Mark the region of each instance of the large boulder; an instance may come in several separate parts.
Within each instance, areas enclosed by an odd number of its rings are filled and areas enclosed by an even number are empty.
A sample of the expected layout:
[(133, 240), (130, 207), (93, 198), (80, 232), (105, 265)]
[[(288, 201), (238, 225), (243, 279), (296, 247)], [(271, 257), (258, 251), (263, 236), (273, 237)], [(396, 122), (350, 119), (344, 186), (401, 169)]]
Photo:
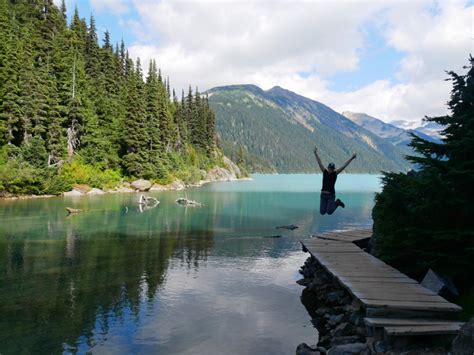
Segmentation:
[(322, 353), (315, 347), (311, 347), (306, 344), (306, 343), (302, 343), (298, 345), (296, 351), (296, 355), (319, 355)]
[(97, 188), (93, 188), (86, 194), (89, 195), (101, 195), (105, 193), (103, 190)]
[(165, 186), (158, 184), (155, 183), (150, 189), (149, 191), (165, 191), (168, 189)]
[(73, 190), (75, 190), (83, 194), (85, 194), (89, 193), (92, 189), (92, 187), (88, 185), (84, 184), (74, 184), (73, 186)]
[(353, 343), (355, 344), (338, 345), (329, 349), (327, 354), (330, 355), (358, 355), (369, 354), (369, 350), (366, 344), (360, 343)]
[(63, 193), (63, 196), (68, 197), (83, 196), (83, 192), (82, 194), (80, 191), (73, 189), (73, 190), (66, 192)]
[(474, 354), (474, 317), (469, 322), (463, 325), (458, 334), (453, 341), (452, 346), (452, 353), (455, 355), (470, 355)]
[(226, 165), (231, 173), (237, 177), (240, 177), (242, 174), (240, 168), (232, 161), (227, 157), (224, 156), (223, 160)]
[(236, 180), (237, 178), (235, 174), (228, 170), (224, 168), (215, 166), (217, 167), (212, 168), (207, 174), (207, 180), (212, 181), (227, 181)]
[(449, 300), (454, 300), (459, 294), (456, 288), (452, 282), (447, 277), (442, 275), (435, 272), (431, 269), (429, 269), (422, 282), (421, 281), (421, 285), (429, 289), (439, 295)]
[(139, 191), (147, 191), (152, 187), (152, 183), (148, 180), (143, 179), (139, 179), (134, 181), (131, 183), (132, 188)]
[(182, 181), (178, 180), (176, 180), (169, 184), (164, 186), (167, 190), (177, 190), (177, 191), (185, 189), (186, 186), (185, 185)]

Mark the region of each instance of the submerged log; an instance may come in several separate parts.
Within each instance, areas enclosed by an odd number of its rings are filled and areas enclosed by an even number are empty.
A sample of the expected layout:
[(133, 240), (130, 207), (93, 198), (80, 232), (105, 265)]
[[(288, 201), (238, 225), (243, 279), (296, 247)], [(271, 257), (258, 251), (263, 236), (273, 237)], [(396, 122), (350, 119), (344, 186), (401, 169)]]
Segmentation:
[(66, 212), (67, 210), (68, 214), (76, 214), (82, 212), (82, 210), (80, 209), (76, 209), (68, 207), (66, 207)]
[(140, 197), (139, 204), (142, 205), (157, 205), (161, 202), (155, 198), (142, 195)]
[(184, 206), (201, 207), (202, 205), (202, 203), (192, 200), (183, 197), (179, 197), (175, 202), (180, 205)]

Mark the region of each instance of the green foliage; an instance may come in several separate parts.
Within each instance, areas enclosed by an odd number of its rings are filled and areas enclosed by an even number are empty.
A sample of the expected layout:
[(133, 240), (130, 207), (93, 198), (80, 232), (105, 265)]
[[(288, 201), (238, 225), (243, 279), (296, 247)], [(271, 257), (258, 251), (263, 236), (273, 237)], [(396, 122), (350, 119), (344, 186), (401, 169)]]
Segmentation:
[(384, 187), (382, 192), (376, 196), (376, 202), (373, 212), (375, 237), (373, 241), (374, 253), (384, 260), (410, 274), (421, 277), (429, 267), (452, 276), (462, 284), (471, 283), (474, 270), (474, 222), (472, 218), (474, 212), (474, 117), (474, 61), (471, 57), (468, 74), (460, 76), (452, 72), (449, 73), (454, 84), (449, 104), (451, 116), (431, 118), (427, 120), (445, 125), (441, 145), (417, 137), (413, 138), (411, 145), (419, 155), (408, 158), (420, 166), (420, 171), (408, 174), (385, 174), (383, 181)]
[(59, 172), (59, 178), (70, 185), (77, 184), (85, 184), (93, 187), (102, 188), (112, 188), (118, 185), (123, 180), (119, 171), (109, 169), (103, 170), (98, 167), (84, 163), (83, 160), (79, 158), (75, 158), (74, 160), (62, 166)]
[(0, 191), (14, 193), (58, 193), (68, 189), (76, 182), (98, 187), (114, 187), (124, 178), (144, 178), (167, 182), (178, 176), (189, 182), (199, 179), (202, 174), (200, 170), (211, 167), (219, 153), (216, 142), (214, 117), (207, 100), (190, 89), (186, 102), (179, 103), (177, 99), (170, 100), (169, 78), (164, 81), (155, 61), (151, 61), (148, 74), (144, 80), (139, 57), (135, 62), (129, 58), (124, 43), (113, 45), (106, 31), (103, 46), (99, 45), (96, 25), (92, 16), (88, 26), (76, 9), (69, 26), (65, 18), (66, 10), (64, 0), (59, 8), (50, 0), (28, 2), (24, 1), (0, 0), (0, 146), (3, 156), (0, 166), (1, 176)]

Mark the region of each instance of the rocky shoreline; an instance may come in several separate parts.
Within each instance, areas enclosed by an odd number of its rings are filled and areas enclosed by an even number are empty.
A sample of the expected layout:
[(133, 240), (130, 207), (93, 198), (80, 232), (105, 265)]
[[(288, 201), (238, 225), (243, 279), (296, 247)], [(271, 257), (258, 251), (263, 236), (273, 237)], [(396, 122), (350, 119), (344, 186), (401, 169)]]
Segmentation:
[(55, 197), (60, 196), (68, 197), (83, 196), (99, 195), (111, 193), (125, 193), (163, 191), (178, 191), (193, 187), (199, 187), (212, 182), (236, 181), (245, 180), (251, 180), (251, 178), (244, 176), (238, 166), (225, 157), (224, 161), (227, 167), (225, 168), (216, 166), (208, 171), (202, 171), (202, 175), (206, 178), (193, 183), (185, 183), (180, 180), (176, 180), (166, 185), (162, 185), (145, 179), (140, 179), (133, 181), (123, 181), (118, 187), (111, 189), (104, 189), (94, 188), (88, 185), (80, 184), (75, 184), (72, 190), (65, 192), (60, 195), (18, 195), (10, 194), (0, 195), (0, 200), (17, 200)]
[(463, 326), (453, 341), (451, 351), (447, 352), (445, 348), (425, 343), (422, 347), (392, 350), (384, 342), (374, 342), (364, 323), (365, 312), (362, 307), (318, 262), (314, 257), (310, 256), (298, 272), (304, 277), (296, 282), (304, 287), (301, 296), (301, 301), (307, 310), (319, 335), (317, 345), (299, 344), (296, 350), (296, 355), (339, 355), (362, 354), (366, 355), (373, 354), (421, 354), (425, 355), (458, 354), (474, 354), (474, 318)]

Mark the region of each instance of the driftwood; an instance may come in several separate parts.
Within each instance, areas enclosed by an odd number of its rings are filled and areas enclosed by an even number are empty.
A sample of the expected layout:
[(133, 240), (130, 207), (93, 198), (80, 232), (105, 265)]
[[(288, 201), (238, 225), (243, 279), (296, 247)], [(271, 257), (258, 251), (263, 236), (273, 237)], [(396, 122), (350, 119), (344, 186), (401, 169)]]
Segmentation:
[(276, 229), (281, 229), (294, 230), (300, 227), (297, 226), (292, 224), (290, 225), (288, 225), (276, 227)]
[(202, 205), (202, 203), (192, 200), (188, 199), (184, 197), (179, 197), (175, 202), (180, 205), (184, 206), (197, 207), (201, 207)]
[(70, 214), (76, 214), (82, 212), (82, 210), (80, 209), (76, 209), (68, 207), (66, 207), (66, 211)]
[(142, 195), (140, 196), (139, 205), (139, 209), (141, 213), (142, 213), (147, 210), (150, 209), (157, 207), (160, 203), (160, 201), (155, 198)]

